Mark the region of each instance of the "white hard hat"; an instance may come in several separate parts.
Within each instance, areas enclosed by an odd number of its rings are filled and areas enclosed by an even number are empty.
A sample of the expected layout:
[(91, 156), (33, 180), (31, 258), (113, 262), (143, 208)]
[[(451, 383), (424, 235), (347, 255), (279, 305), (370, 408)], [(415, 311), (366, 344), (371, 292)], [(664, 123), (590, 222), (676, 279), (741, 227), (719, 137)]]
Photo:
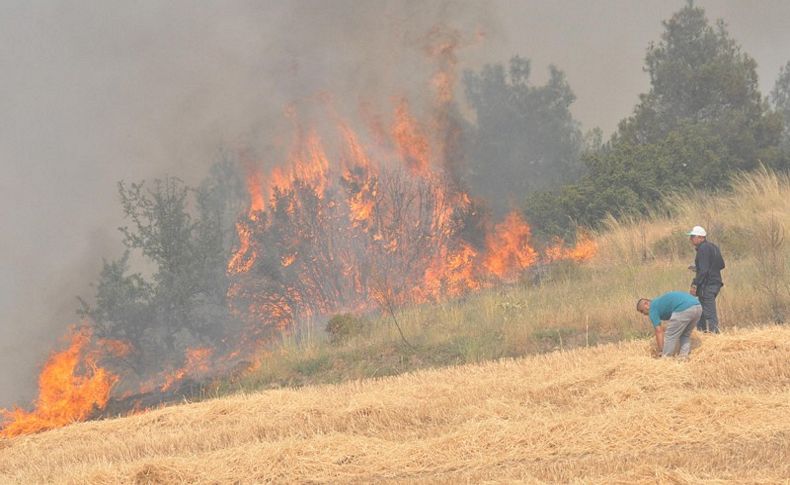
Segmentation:
[(705, 230), (702, 226), (694, 226), (691, 231), (686, 234), (689, 236), (701, 236), (706, 237), (707, 234)]

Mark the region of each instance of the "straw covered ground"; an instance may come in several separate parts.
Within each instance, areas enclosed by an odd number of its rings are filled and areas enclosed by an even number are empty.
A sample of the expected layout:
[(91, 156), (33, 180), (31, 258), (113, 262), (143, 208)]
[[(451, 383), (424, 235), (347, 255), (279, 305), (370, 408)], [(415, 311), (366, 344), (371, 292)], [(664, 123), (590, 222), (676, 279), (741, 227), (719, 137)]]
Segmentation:
[(268, 391), (170, 407), (125, 418), (77, 424), (50, 432), (0, 441), (0, 483), (254, 483), (455, 482), (699, 483), (790, 483), (790, 327), (768, 326), (697, 337), (690, 361), (652, 358), (652, 342), (641, 340), (476, 365), (468, 365), (345, 384)]

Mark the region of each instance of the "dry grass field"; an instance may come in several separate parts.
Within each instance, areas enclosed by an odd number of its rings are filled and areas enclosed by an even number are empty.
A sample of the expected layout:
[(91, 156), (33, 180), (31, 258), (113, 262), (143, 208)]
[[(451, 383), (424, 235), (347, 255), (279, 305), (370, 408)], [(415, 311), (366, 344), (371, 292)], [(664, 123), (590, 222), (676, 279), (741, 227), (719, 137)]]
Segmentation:
[(125, 483), (374, 483), (400, 482), (457, 483), (469, 482), (670, 483), (790, 483), (790, 327), (768, 326), (744, 330), (730, 329), (720, 336), (697, 336), (690, 361), (652, 358), (652, 341), (640, 340), (486, 363), (422, 371), (401, 376), (331, 385), (266, 391), (171, 407), (120, 419), (82, 423), (36, 435), (0, 440), (0, 483), (41, 483), (106, 484)]

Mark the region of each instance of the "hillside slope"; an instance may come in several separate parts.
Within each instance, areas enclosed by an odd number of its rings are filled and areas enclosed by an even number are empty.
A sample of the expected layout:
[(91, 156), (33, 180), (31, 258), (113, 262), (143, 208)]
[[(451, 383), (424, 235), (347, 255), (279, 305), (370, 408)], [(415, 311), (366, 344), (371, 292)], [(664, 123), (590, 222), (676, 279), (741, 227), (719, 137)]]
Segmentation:
[(727, 481), (742, 483), (785, 483), (790, 475), (790, 328), (773, 326), (698, 337), (689, 362), (651, 358), (651, 342), (635, 341), (497, 362), (426, 371), (396, 377), (292, 390), (276, 390), (171, 407), (121, 419), (83, 423), (44, 433), (0, 441), (0, 483), (138, 483), (383, 482), (542, 481), (628, 483)]

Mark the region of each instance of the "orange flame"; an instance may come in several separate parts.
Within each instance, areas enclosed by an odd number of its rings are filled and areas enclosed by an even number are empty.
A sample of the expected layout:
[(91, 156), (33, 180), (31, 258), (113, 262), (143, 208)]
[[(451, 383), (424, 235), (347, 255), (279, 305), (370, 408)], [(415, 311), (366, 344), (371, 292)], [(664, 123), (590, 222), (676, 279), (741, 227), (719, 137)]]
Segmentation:
[(343, 159), (344, 171), (343, 182), (349, 186), (349, 193), (347, 201), (349, 206), (351, 222), (354, 227), (360, 227), (364, 230), (368, 230), (368, 224), (374, 211), (374, 200), (376, 196), (376, 185), (372, 174), (373, 168), (372, 162), (353, 130), (346, 123), (341, 123), (340, 127), (346, 146), (345, 155)]
[(95, 354), (85, 351), (91, 340), (91, 330), (87, 327), (70, 330), (70, 344), (65, 350), (51, 354), (39, 377), (39, 395), (32, 413), (16, 407), (12, 411), (0, 410), (5, 422), (0, 434), (7, 437), (37, 432), (62, 426), (86, 419), (97, 409), (103, 408), (108, 401), (111, 390), (118, 377), (97, 365)]
[(322, 196), (326, 185), (329, 166), (329, 160), (319, 137), (315, 132), (311, 132), (308, 136), (303, 145), (298, 146), (292, 155), (288, 167), (275, 167), (271, 175), (271, 188), (284, 192), (290, 190), (297, 181), (313, 186), (320, 197)]
[(531, 230), (529, 226), (517, 212), (511, 212), (501, 224), (496, 225), (494, 232), (487, 237), (487, 256), (484, 263), (485, 267), (493, 274), (505, 280), (512, 280), (525, 269), (534, 264), (538, 259), (537, 254), (530, 244)]
[(438, 26), (428, 33), (425, 39), (424, 51), (428, 57), (432, 59), (436, 65), (436, 70), (431, 80), (436, 92), (438, 104), (448, 104), (453, 100), (458, 60), (456, 52), (463, 42), (459, 31)]
[(474, 291), (482, 288), (482, 284), (477, 274), (476, 261), (478, 253), (474, 248), (464, 243), (455, 251), (443, 252), (425, 272), (422, 286), (414, 289), (413, 295), (417, 301), (439, 300), (443, 297), (454, 297), (459, 296), (469, 291)]
[[(477, 248), (464, 238), (465, 220), (474, 209), (468, 194), (447, 178), (447, 163), (431, 163), (431, 140), (441, 146), (442, 136), (428, 137), (410, 113), (406, 100), (397, 105), (391, 145), (406, 171), (384, 170), (380, 161), (374, 160), (355, 132), (344, 121), (337, 124), (342, 143), (338, 161), (334, 165), (314, 134), (302, 140), (308, 145), (296, 148), (286, 168), (276, 168), (270, 178), (275, 189), (269, 202), (272, 213), (264, 225), (253, 227), (247, 222), (240, 222), (240, 242), (252, 240), (244, 231), (252, 229), (262, 235), (253, 240), (267, 240), (272, 248), (248, 247), (248, 254), (266, 254), (268, 263), (260, 276), (232, 277), (228, 300), (236, 316), (247, 322), (254, 334), (263, 329), (289, 329), (297, 318), (340, 311), (369, 309), (376, 295), (385, 295), (392, 304), (438, 301), (504, 282), (511, 282), (540, 259), (531, 242), (531, 226), (515, 211), (499, 224), (488, 226), (484, 248)], [(582, 261), (595, 251), (591, 241), (569, 250), (548, 248), (547, 257), (575, 258)], [(278, 260), (277, 269), (270, 264)]]
[(246, 182), (250, 196), (250, 217), (255, 217), (255, 213), (264, 210), (265, 204), (263, 193), (263, 184), (260, 172), (254, 169), (251, 169)]
[(555, 238), (554, 243), (545, 250), (543, 258), (546, 262), (550, 262), (562, 260), (569, 260), (579, 262), (588, 261), (597, 253), (597, 243), (588, 235), (583, 233), (577, 236), (577, 241), (574, 247), (570, 248), (566, 247), (564, 241), (560, 238)]
[(408, 169), (415, 175), (427, 175), (430, 164), (430, 147), (427, 139), (417, 121), (411, 116), (407, 99), (402, 99), (396, 108), (395, 119), (392, 129), (392, 136)]
[[(251, 227), (239, 221), (236, 225), (237, 232), (239, 239), (239, 247), (233, 254), (228, 262), (227, 269), (229, 273), (243, 273), (248, 271), (254, 263), (257, 256), (255, 250), (250, 248)], [(248, 214), (249, 221), (253, 222), (257, 221), (258, 213), (265, 209), (265, 203), (263, 195), (263, 186), (260, 173), (255, 169), (250, 166), (247, 171), (248, 172), (246, 182), (250, 198), (250, 208)]]
[(235, 225), (240, 242), (238, 248), (229, 261), (227, 269), (229, 273), (243, 273), (248, 271), (254, 263), (256, 255), (254, 251), (250, 252), (250, 242), (251, 232), (248, 226), (240, 222)]
[(209, 360), (214, 350), (210, 348), (196, 348), (186, 350), (186, 362), (184, 366), (166, 376), (165, 382), (160, 389), (166, 391), (171, 388), (174, 384), (188, 375), (197, 375), (204, 374), (210, 371), (210, 364)]

